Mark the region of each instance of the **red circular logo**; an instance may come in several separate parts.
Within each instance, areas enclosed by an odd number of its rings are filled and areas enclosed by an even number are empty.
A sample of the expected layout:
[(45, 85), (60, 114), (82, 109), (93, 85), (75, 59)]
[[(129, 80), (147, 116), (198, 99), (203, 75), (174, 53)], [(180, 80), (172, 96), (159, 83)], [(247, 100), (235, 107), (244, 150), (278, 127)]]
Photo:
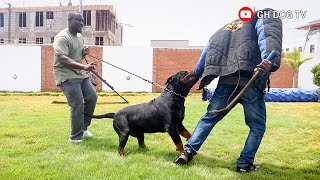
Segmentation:
[(251, 20), (253, 16), (253, 12), (251, 8), (247, 7), (243, 7), (239, 10), (238, 15), (240, 20), (244, 22), (247, 22)]

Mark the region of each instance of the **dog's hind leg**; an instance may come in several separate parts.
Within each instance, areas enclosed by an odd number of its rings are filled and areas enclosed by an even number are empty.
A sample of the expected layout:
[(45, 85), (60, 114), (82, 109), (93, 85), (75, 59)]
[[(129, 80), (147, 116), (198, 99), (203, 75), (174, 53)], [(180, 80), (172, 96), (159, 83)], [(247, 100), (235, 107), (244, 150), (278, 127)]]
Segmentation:
[(124, 156), (124, 148), (128, 140), (129, 134), (130, 136), (130, 131), (128, 121), (125, 117), (126, 116), (116, 116), (113, 122), (113, 126), (119, 137), (119, 146), (118, 151), (120, 155), (120, 156)]
[(136, 136), (138, 140), (139, 147), (144, 148), (146, 147), (144, 140), (144, 133), (136, 133)]
[(191, 136), (191, 133), (181, 124), (179, 124), (178, 127), (179, 134), (188, 140)]
[(120, 155), (120, 156), (124, 156), (124, 148), (128, 140), (129, 134), (130, 133), (120, 133), (118, 134), (119, 136), (119, 146), (118, 151)]

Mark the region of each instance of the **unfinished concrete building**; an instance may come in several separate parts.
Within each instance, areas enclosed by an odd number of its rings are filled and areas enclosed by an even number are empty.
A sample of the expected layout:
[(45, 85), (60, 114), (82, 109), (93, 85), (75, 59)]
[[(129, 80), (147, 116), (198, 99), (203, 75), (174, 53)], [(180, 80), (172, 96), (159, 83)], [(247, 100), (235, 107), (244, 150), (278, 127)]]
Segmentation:
[[(0, 44), (52, 44), (55, 35), (63, 29), (67, 28), (68, 20), (67, 22), (68, 13), (79, 11), (79, 6), (73, 6), (70, 4), (66, 6), (30, 7), (17, 8), (13, 7), (5, 8), (0, 8)], [(122, 46), (122, 37), (123, 27), (117, 20), (115, 12), (112, 5), (87, 5), (82, 6), (82, 10), (84, 18), (84, 26), (82, 34), (84, 36), (86, 45), (101, 45)]]

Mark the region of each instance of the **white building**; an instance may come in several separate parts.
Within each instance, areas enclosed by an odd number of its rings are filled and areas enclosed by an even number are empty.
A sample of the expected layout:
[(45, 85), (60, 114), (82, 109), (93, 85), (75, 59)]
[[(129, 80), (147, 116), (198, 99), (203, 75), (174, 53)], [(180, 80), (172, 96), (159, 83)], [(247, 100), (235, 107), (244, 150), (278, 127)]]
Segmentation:
[(313, 21), (306, 25), (299, 27), (296, 28), (303, 31), (303, 29), (306, 33), (306, 36), (304, 38), (298, 39), (292, 42), (288, 41), (285, 41), (282, 46), (283, 50), (283, 51), (288, 52), (293, 51), (294, 48), (298, 48), (299, 50), (303, 52), (303, 57), (313, 57), (313, 59), (309, 61), (306, 62), (299, 67), (299, 71), (298, 86), (301, 88), (309, 89), (313, 89), (320, 88), (313, 84), (312, 79), (313, 74), (310, 71), (314, 66), (320, 63), (320, 20), (316, 20), (318, 21)]

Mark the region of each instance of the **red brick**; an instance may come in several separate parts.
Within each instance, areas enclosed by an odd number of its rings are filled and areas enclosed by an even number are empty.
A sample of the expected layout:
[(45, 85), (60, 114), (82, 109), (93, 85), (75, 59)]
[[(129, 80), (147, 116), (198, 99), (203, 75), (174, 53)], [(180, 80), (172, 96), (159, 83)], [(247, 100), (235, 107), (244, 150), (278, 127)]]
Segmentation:
[[(56, 86), (54, 78), (53, 71), (54, 54), (53, 47), (50, 45), (42, 45), (41, 48), (41, 91), (53, 91), (60, 90), (60, 88)], [(89, 47), (90, 51), (91, 54), (100, 59), (102, 56), (102, 47)], [(99, 60), (98, 65), (96, 70), (102, 77), (102, 62), (100, 61)], [(101, 90), (102, 88), (102, 83), (99, 79), (98, 81), (97, 90)], [(92, 62), (92, 58), (89, 57), (87, 58), (88, 62)]]

